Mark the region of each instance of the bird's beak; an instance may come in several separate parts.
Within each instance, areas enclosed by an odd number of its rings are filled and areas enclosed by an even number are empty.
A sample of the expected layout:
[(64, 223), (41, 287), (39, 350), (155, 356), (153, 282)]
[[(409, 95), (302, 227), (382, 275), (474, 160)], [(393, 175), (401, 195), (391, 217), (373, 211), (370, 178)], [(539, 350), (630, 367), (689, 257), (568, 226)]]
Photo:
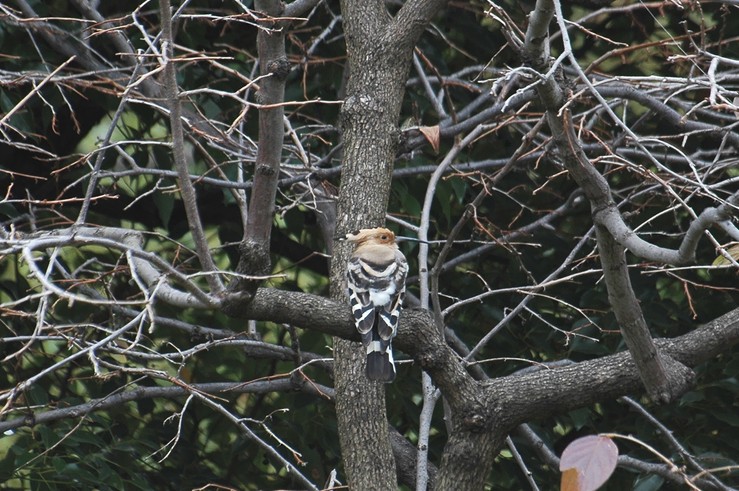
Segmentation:
[(422, 240), (417, 238), (402, 236), (396, 236), (395, 238), (396, 242), (406, 241), (417, 242), (421, 243), (430, 244), (430, 242)]
[(355, 236), (361, 232), (359, 230), (355, 230), (344, 235), (339, 235), (334, 237), (334, 240), (341, 241), (346, 241), (351, 240), (349, 236)]

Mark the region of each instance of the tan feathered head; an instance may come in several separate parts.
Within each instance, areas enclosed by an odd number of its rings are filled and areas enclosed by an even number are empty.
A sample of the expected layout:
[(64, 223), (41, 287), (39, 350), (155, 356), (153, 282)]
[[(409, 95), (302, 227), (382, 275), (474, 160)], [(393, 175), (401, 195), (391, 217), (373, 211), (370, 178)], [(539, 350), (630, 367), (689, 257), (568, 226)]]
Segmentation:
[(369, 229), (362, 229), (352, 233), (346, 234), (345, 240), (352, 242), (358, 247), (362, 245), (395, 245), (396, 239), (395, 235), (391, 230), (384, 228), (371, 228)]

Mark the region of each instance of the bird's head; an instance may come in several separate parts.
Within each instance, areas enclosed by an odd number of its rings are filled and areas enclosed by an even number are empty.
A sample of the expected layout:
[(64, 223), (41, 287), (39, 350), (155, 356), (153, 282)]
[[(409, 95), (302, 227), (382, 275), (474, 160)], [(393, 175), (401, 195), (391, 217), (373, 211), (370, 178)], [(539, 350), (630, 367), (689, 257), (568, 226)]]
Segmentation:
[(368, 229), (362, 229), (348, 234), (343, 238), (338, 239), (353, 242), (356, 246), (373, 244), (376, 245), (394, 245), (396, 240), (396, 236), (391, 230), (384, 228), (372, 228)]

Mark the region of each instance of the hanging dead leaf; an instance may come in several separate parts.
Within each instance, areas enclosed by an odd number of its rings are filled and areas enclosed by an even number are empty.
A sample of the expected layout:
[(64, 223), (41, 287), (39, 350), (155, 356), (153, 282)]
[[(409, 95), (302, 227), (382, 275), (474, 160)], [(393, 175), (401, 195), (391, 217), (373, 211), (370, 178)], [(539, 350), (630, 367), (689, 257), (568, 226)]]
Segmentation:
[(435, 153), (439, 153), (440, 139), (440, 130), (438, 125), (433, 126), (420, 126), (419, 129), (420, 131), (431, 145)]

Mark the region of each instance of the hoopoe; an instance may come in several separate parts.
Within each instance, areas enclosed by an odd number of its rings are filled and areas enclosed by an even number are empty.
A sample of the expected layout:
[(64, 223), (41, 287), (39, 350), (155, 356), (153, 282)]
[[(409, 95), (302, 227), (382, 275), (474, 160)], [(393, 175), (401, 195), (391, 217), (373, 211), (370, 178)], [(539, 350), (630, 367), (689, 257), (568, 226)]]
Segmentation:
[(366, 375), (371, 380), (391, 382), (395, 379), (396, 373), (391, 347), (392, 338), (396, 335), (399, 316), (405, 291), (405, 281), (408, 269), (406, 258), (397, 247), (395, 233), (385, 228), (360, 229), (357, 233), (346, 234), (346, 240), (354, 242), (355, 248), (348, 262), (347, 273), (348, 295), (357, 330), (360, 332), (367, 356)]

